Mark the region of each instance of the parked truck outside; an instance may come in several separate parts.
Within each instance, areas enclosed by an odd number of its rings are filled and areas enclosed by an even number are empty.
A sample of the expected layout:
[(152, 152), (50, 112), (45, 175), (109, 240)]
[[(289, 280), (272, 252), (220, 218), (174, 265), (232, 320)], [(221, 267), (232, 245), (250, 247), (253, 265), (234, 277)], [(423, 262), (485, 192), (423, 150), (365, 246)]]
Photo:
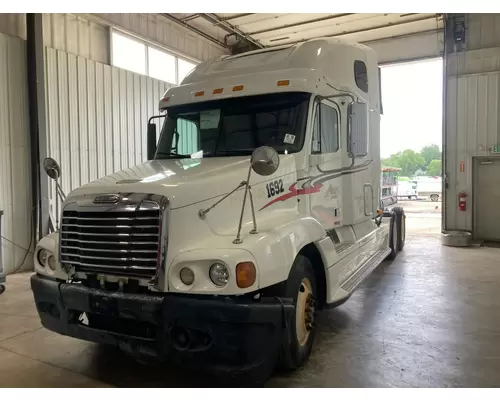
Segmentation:
[[(312, 40), (305, 43), (223, 57), (198, 65), (179, 86), (168, 89), (159, 104), (160, 114), (151, 118), (148, 128), (148, 161), (73, 190), (63, 201), (60, 229), (39, 240), (35, 252), (35, 273), (30, 281), (42, 326), (57, 333), (89, 341), (114, 345), (135, 356), (172, 360), (207, 368), (210, 372), (244, 374), (257, 370), (270, 372), (275, 366), (294, 371), (306, 362), (313, 348), (318, 311), (342, 304), (385, 258), (394, 259), (405, 243), (406, 219), (401, 206), (385, 212), (380, 209), (381, 190), (380, 143), (381, 102), (379, 72), (375, 52), (366, 46), (329, 38)], [(48, 158), (44, 168), (56, 182), (61, 172), (56, 161)], [(156, 124), (162, 128), (156, 139)]]

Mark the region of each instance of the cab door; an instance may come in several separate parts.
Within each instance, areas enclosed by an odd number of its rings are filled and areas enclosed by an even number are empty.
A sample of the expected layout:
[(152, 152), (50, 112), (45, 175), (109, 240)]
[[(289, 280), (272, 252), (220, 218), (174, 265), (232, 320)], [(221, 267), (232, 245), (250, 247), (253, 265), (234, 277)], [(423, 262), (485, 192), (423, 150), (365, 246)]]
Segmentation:
[(342, 160), (340, 132), (340, 112), (338, 106), (330, 101), (323, 101), (316, 104), (314, 111), (310, 161), (309, 166), (309, 175), (311, 179), (309, 183), (311, 214), (321, 223), (325, 231), (342, 225), (342, 198), (341, 194), (342, 174)]

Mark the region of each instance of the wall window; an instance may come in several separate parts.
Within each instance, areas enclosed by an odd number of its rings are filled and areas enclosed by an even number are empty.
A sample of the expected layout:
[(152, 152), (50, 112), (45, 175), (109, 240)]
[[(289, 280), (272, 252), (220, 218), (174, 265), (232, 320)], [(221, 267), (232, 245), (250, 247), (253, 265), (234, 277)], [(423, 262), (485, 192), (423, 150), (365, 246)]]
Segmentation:
[(176, 57), (152, 47), (148, 47), (148, 75), (153, 78), (161, 80), (172, 83), (176, 83)]
[(182, 59), (178, 59), (178, 80), (179, 84), (181, 83), (183, 79), (187, 76), (196, 65), (196, 64), (193, 63)]
[(336, 153), (339, 149), (339, 132), (338, 115), (337, 110), (325, 104), (322, 103), (316, 107), (316, 111), (313, 128), (312, 149), (312, 153)]
[(172, 84), (180, 84), (184, 78), (197, 64), (179, 57), (167, 51), (136, 38), (132, 37), (120, 32), (113, 30), (111, 35), (112, 47), (112, 62), (113, 66), (152, 77)]
[(112, 38), (113, 60), (113, 65), (119, 68), (130, 70), (130, 71), (142, 74), (146, 74), (146, 46), (142, 43), (120, 34), (113, 32)]

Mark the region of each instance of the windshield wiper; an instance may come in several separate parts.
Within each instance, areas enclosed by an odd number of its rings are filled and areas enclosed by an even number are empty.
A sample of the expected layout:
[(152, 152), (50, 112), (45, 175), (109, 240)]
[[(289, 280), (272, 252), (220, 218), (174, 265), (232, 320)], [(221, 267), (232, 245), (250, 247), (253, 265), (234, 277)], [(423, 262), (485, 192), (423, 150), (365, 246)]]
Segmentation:
[(168, 158), (191, 158), (191, 156), (189, 155), (180, 154), (172, 152), (158, 152), (157, 155), (164, 155), (171, 156)]

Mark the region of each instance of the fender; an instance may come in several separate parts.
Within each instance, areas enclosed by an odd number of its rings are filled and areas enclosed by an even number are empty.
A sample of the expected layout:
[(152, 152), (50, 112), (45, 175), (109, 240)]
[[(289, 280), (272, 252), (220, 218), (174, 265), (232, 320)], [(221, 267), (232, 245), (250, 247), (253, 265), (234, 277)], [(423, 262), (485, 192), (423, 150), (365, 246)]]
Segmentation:
[(264, 288), (286, 280), (287, 279), (292, 265), (297, 255), (304, 246), (319, 241), (324, 238), (326, 234), (324, 229), (316, 219), (311, 217), (304, 217), (290, 222), (280, 226), (273, 230), (262, 235), (258, 235), (250, 241), (248, 236), (245, 240), (243, 244), (246, 249), (251, 252), (257, 263), (257, 267), (259, 271), (259, 288)]

